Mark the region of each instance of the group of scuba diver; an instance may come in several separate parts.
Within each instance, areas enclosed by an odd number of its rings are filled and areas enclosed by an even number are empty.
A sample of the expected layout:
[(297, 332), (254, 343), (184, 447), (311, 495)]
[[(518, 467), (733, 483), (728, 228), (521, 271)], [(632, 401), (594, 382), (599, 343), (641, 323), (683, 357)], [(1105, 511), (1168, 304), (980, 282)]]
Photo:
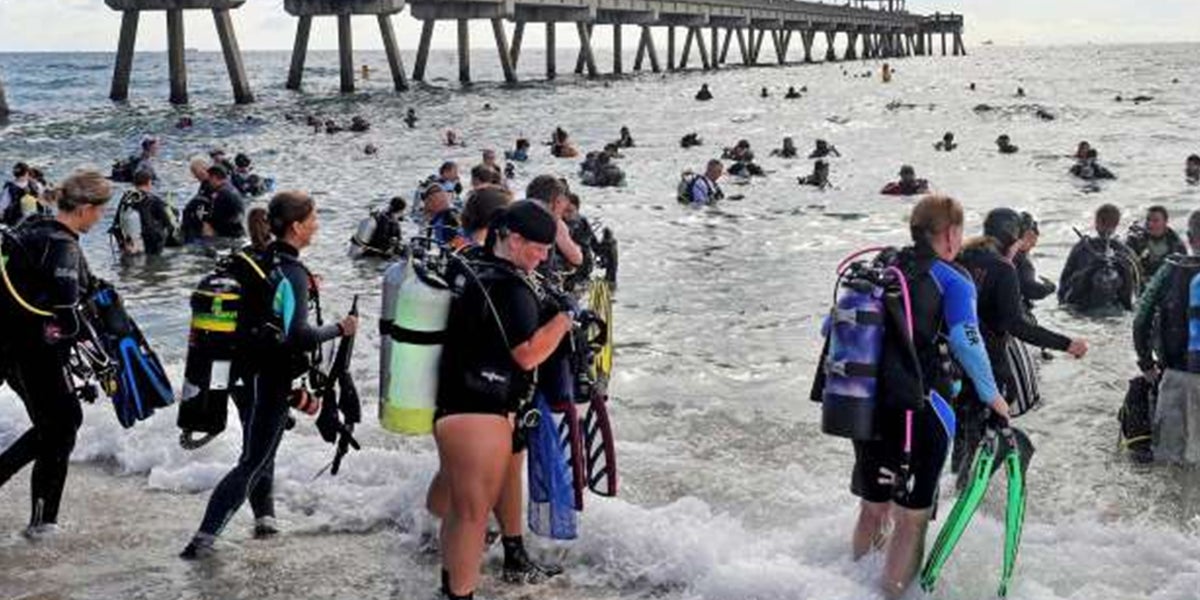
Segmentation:
[[(359, 322), (356, 299), (343, 318), (326, 322), (320, 303), (320, 281), (300, 259), (320, 227), (315, 200), (304, 192), (284, 190), (247, 214), (245, 198), (271, 191), (274, 183), (253, 173), (244, 154), (229, 162), (220, 151), (189, 164), (200, 188), (180, 213), (155, 192), (158, 139), (147, 138), (138, 154), (116, 164), (110, 176), (79, 170), (54, 187), (25, 163), (17, 164), (1, 195), (0, 311), (11, 328), (0, 344), (0, 378), (23, 400), (33, 426), (0, 454), (0, 485), (33, 462), (29, 538), (55, 535), (69, 460), (82, 419), (81, 402), (108, 396), (126, 429), (177, 401), (181, 446), (195, 450), (225, 431), (230, 400), (242, 425), (242, 453), (214, 490), (182, 558), (202, 559), (215, 554), (217, 540), (248, 499), (257, 539), (279, 534), (273, 498), (274, 461), (284, 432), (296, 426), (292, 409), (314, 418), (320, 436), (335, 447), (332, 476), (352, 448), (363, 413), (350, 363)], [(822, 328), (825, 342), (810, 398), (822, 404), (822, 431), (854, 441), (852, 492), (862, 500), (851, 542), (855, 558), (884, 550), (883, 592), (897, 598), (915, 581), (931, 590), (1001, 466), (1007, 475), (1006, 535), (998, 594), (1005, 596), (1014, 573), (1024, 515), (1024, 480), (1035, 449), (1013, 420), (1041, 405), (1036, 363), (1029, 346), (1085, 357), (1088, 342), (1038, 326), (1031, 307), (1050, 295), (1078, 311), (1135, 310), (1134, 343), (1139, 371), (1119, 412), (1123, 442), (1137, 461), (1200, 463), (1200, 210), (1189, 216), (1185, 246), (1159, 205), (1119, 240), (1120, 210), (1109, 204), (1096, 210), (1093, 236), (1080, 234), (1057, 284), (1038, 276), (1029, 256), (1041, 235), (1034, 216), (1001, 207), (986, 214), (982, 237), (963, 243), (964, 208), (952, 197), (924, 196), (910, 214), (911, 246), (857, 252), (838, 265), (833, 307)], [(440, 466), (428, 489), (426, 508), (440, 519), (441, 594), (448, 599), (474, 598), (486, 548), (498, 538), (503, 548), (502, 580), (516, 584), (540, 583), (563, 572), (563, 566), (535, 559), (524, 546), (524, 528), (553, 539), (574, 539), (586, 491), (610, 497), (618, 492), (614, 436), (606, 404), (612, 364), (612, 295), (616, 288), (617, 245), (610, 229), (597, 232), (580, 212), (581, 199), (561, 178), (538, 176), (515, 201), (511, 172), (488, 150), (463, 187), (456, 162), (446, 162), (408, 197), (396, 196), (362, 220), (350, 241), (351, 256), (390, 262), (382, 277), (379, 420), (385, 431), (435, 437)], [(128, 181), (109, 230), (122, 254), (156, 254), (173, 245), (197, 243), (231, 250), (193, 292), (185, 380), (174, 387), (113, 285), (92, 276), (78, 238), (99, 224), (114, 193), (112, 181)], [(705, 205), (725, 197), (718, 184), (726, 165), (715, 158), (679, 183), (680, 202)], [(957, 476), (959, 496), (927, 556), (924, 543), (946, 461)], [(634, 141), (623, 127), (619, 139), (583, 163), (594, 179)], [(828, 187), (828, 159), (841, 155), (833, 145), (818, 139), (813, 150), (814, 174), (800, 184)], [(884, 194), (926, 195), (930, 185), (906, 165)], [(753, 153), (745, 139), (725, 151), (739, 172), (753, 172)], [(557, 127), (548, 146), (556, 157), (579, 156), (565, 130)], [(529, 160), (530, 143), (522, 137), (504, 158), (515, 163)], [(1200, 184), (1200, 156), (1187, 162), (1188, 181)], [(789, 137), (774, 156), (799, 156)]]
[[(1088, 315), (1097, 310), (1135, 309), (1134, 340), (1139, 370), (1118, 413), (1123, 444), (1133, 461), (1178, 464), (1200, 464), (1200, 209), (1188, 216), (1187, 244), (1169, 227), (1167, 209), (1153, 205), (1122, 242), (1116, 235), (1121, 214), (1109, 203), (1096, 210), (1093, 237), (1081, 233), (1057, 285), (1037, 275), (1029, 256), (1041, 235), (1034, 216), (1007, 208), (992, 209), (984, 218), (983, 236), (963, 242), (963, 209), (955, 199), (933, 194), (921, 199), (909, 215), (912, 245), (904, 248), (870, 248), (853, 254), (838, 265), (833, 305), (823, 324), (824, 345), (810, 398), (822, 404), (822, 431), (853, 440), (855, 459), (850, 488), (862, 504), (851, 542), (856, 559), (876, 549), (885, 552), (882, 590), (887, 598), (900, 598), (914, 581), (930, 592), (985, 496), (995, 473), (1004, 470), (1007, 476), (1003, 562), (997, 594), (1004, 598), (1012, 581), (1024, 518), (1026, 473), (1035, 448), (1013, 421), (1042, 404), (1036, 365), (1030, 346), (1083, 358), (1089, 350), (1085, 339), (1066, 336), (1039, 325), (1031, 311), (1034, 302), (1056, 293), (1060, 303)], [(940, 476), (947, 460), (956, 478), (958, 497), (927, 554), (924, 537), (937, 500)]]
[[(598, 231), (580, 212), (580, 199), (561, 178), (545, 175), (532, 179), (518, 202), (491, 151), (472, 171), (471, 190), (462, 189), (456, 163), (448, 162), (416, 189), (413, 215), (401, 195), (363, 221), (351, 242), (352, 255), (388, 261), (382, 277), (379, 422), (385, 431), (435, 438), (440, 466), (428, 489), (427, 508), (441, 521), (442, 597), (473, 598), (486, 548), (499, 538), (504, 556), (501, 579), (513, 584), (537, 584), (563, 572), (562, 566), (537, 560), (525, 549), (524, 529), (555, 540), (575, 539), (586, 492), (615, 497), (618, 487), (615, 439), (607, 408), (612, 362), (612, 303), (618, 268), (617, 241), (608, 227)], [(179, 555), (186, 560), (203, 559), (216, 553), (218, 538), (247, 500), (254, 516), (252, 536), (267, 539), (280, 533), (273, 498), (274, 464), (283, 434), (296, 425), (293, 410), (313, 418), (320, 436), (336, 448), (327, 472), (336, 477), (349, 450), (361, 448), (354, 434), (363, 410), (350, 365), (359, 324), (357, 296), (344, 317), (327, 321), (321, 307), (321, 281), (301, 260), (321, 226), (315, 200), (302, 191), (280, 191), (249, 213), (216, 154), (190, 165), (202, 188), (191, 204), (207, 201), (198, 218), (200, 237), (226, 238), (228, 250), (190, 294), (191, 321), (183, 381), (174, 386), (113, 285), (93, 276), (78, 239), (100, 223), (115, 192), (113, 179), (91, 170), (76, 171), (54, 188), (33, 183), (27, 164), (18, 164), (3, 193), (20, 201), (34, 193), (39, 210), (0, 230), (0, 315), (9, 326), (0, 346), (0, 380), (24, 401), (33, 427), (0, 454), (0, 485), (33, 462), (31, 519), (24, 533), (31, 541), (56, 535), (69, 458), (83, 417), (80, 402), (109, 397), (122, 427), (128, 428), (177, 402), (181, 446), (189, 451), (202, 447), (225, 431), (231, 400), (243, 428), (239, 460), (213, 490), (195, 533)], [(172, 207), (154, 193), (156, 140), (144, 144), (112, 221), (121, 252), (157, 253), (176, 237)], [(126, 210), (140, 216), (140, 235), (133, 235), (122, 222)], [(416, 228), (404, 236), (409, 216)]]

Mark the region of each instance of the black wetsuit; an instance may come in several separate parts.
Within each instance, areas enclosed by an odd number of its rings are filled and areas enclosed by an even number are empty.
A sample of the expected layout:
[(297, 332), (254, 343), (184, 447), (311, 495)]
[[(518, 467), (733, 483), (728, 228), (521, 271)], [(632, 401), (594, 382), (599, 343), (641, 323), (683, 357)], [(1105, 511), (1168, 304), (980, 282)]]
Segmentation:
[(209, 222), (216, 236), (228, 238), (236, 238), (245, 236), (244, 219), (244, 202), (241, 195), (231, 182), (227, 181), (212, 192), (212, 210), (209, 216)]
[(516, 411), (522, 400), (528, 397), (532, 383), (532, 374), (522, 370), (512, 357), (512, 349), (528, 341), (544, 322), (540, 315), (540, 301), (534, 289), (511, 263), (487, 253), (470, 264), (479, 282), (469, 275), (459, 279), (465, 281), (461, 293), (451, 304), (447, 334), (439, 369), (436, 418), (457, 414), (490, 414), (505, 416)]
[[(145, 192), (135, 189), (126, 193), (120, 203), (125, 206), (119, 210), (137, 210), (140, 218), (142, 239), (145, 253), (149, 255), (156, 255), (160, 254), (171, 237), (174, 229), (173, 220), (168, 213), (168, 209), (164, 200), (151, 192)], [(121, 222), (119, 213), (114, 219), (115, 224)]]
[(20, 250), (14, 253), (7, 267), (14, 286), (31, 306), (54, 313), (53, 317), (36, 316), (18, 307), (15, 318), (5, 325), (2, 343), (12, 349), (4, 378), (25, 404), (32, 426), (0, 455), (0, 486), (30, 462), (34, 463), (31, 482), (32, 502), (31, 525), (57, 523), (70, 457), (82, 419), (82, 411), (72, 383), (64, 373), (73, 339), (79, 328), (75, 308), (95, 285), (78, 240), (78, 234), (53, 218), (35, 217), (13, 232)]
[(255, 360), (244, 356), (241, 364), (244, 387), (234, 396), (244, 423), (243, 448), (237, 464), (219, 483), (211, 495), (199, 532), (213, 536), (218, 536), (248, 496), (256, 517), (272, 516), (271, 488), (276, 451), (289, 422), (290, 395), (293, 380), (307, 371), (320, 344), (340, 336), (340, 327), (336, 324), (315, 326), (309, 322), (309, 305), (316, 300), (315, 284), (309, 272), (299, 260), (299, 252), (285, 242), (273, 242), (264, 259), (274, 264), (268, 275), (274, 299), (274, 317), (281, 330), (281, 341), (266, 360)]
[(1034, 265), (1026, 252), (1022, 251), (1017, 254), (1014, 259), (1014, 265), (1017, 270), (1021, 294), (1026, 310), (1031, 310), (1034, 302), (1041, 300), (1053, 294), (1057, 288), (1052, 282), (1039, 278)]
[[(1066, 351), (1071, 343), (1070, 339), (1035, 324), (1026, 318), (1022, 300), (1020, 283), (1016, 267), (1000, 254), (996, 243), (990, 240), (963, 250), (958, 261), (971, 275), (977, 288), (979, 322), (996, 382), (1007, 401), (1013, 402), (1018, 384), (1006, 358), (1006, 345), (1012, 337), (1037, 347)], [(957, 406), (958, 424), (952, 468), (957, 472), (973, 454), (985, 430), (985, 422), (991, 411), (982, 403), (973, 385), (965, 385)]]
[(1128, 247), (1116, 239), (1087, 238), (1077, 243), (1071, 251), (1061, 274), (1057, 294), (1060, 303), (1067, 304), (1083, 310), (1088, 310), (1118, 305), (1129, 311), (1133, 309), (1133, 296), (1136, 291), (1134, 267), (1136, 258)]

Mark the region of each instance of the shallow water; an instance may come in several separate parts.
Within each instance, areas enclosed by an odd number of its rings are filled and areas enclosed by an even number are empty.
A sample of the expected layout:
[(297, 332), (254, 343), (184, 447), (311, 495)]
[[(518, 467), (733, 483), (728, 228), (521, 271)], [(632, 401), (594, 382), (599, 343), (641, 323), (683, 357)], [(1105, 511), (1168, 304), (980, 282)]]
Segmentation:
[[(617, 230), (623, 266), (616, 313), (617, 363), (612, 389), (623, 487), (619, 500), (589, 498), (580, 541), (539, 548), (563, 556), (571, 575), (547, 591), (505, 592), (507, 597), (602, 598), (872, 598), (880, 561), (851, 562), (846, 547), (856, 505), (848, 489), (850, 444), (819, 434), (819, 409), (806, 400), (818, 349), (818, 320), (830, 299), (833, 267), (842, 256), (864, 245), (904, 243), (909, 202), (875, 195), (903, 162), (965, 203), (972, 232), (988, 208), (1002, 204), (1036, 212), (1044, 234), (1034, 257), (1043, 275), (1054, 278), (1098, 202), (1114, 202), (1131, 216), (1153, 203), (1165, 203), (1181, 224), (1200, 192), (1182, 185), (1182, 158), (1198, 150), (1190, 130), (1199, 115), (1192, 46), (1086, 47), (1044, 49), (983, 48), (964, 59), (899, 60), (894, 83), (844, 77), (842, 64), (635, 77), (620, 80), (522, 84), (514, 89), (482, 82), (465, 91), (442, 79), (401, 96), (390, 92), (382, 54), (361, 53), (377, 70), (360, 95), (337, 98), (334, 55), (312, 55), (304, 94), (284, 92), (287, 53), (249, 53), (247, 64), (259, 103), (232, 108), (219, 54), (190, 55), (193, 107), (173, 110), (165, 104), (165, 56), (139, 54), (132, 105), (116, 107), (105, 100), (112, 59), (107, 55), (0, 55), (11, 105), (22, 111), (0, 135), (0, 165), (23, 159), (46, 166), (53, 179), (82, 164), (104, 165), (132, 151), (143, 131), (165, 136), (163, 188), (190, 193), (185, 161), (215, 145), (251, 154), (259, 172), (318, 195), (323, 231), (305, 259), (323, 277), (325, 310), (341, 314), (353, 294), (364, 294), (364, 322), (377, 319), (380, 266), (346, 260), (345, 243), (366, 208), (411, 188), (446, 158), (473, 165), (482, 147), (507, 148), (517, 135), (543, 140), (556, 124), (567, 128), (583, 150), (598, 148), (626, 124), (639, 144), (622, 161), (628, 188), (582, 189), (586, 215)], [(432, 525), (421, 504), (436, 458), (429, 441), (387, 435), (369, 418), (362, 431), (366, 450), (348, 456), (342, 476), (311, 479), (332, 453), (306, 421), (284, 440), (276, 489), (288, 535), (268, 545), (247, 540), (248, 513), (234, 521), (215, 567), (187, 567), (173, 557), (200, 519), (207, 493), (233, 462), (239, 449), (236, 424), (210, 447), (189, 454), (177, 448), (173, 408), (126, 433), (105, 406), (87, 407), (63, 514), (68, 534), (55, 544), (31, 546), (15, 535), (0, 538), (0, 596), (92, 597), (419, 597), (435, 588), (436, 558), (420, 550)], [(1115, 413), (1134, 368), (1128, 316), (1085, 320), (1047, 304), (1037, 311), (1043, 324), (1089, 338), (1093, 352), (1082, 362), (1059, 356), (1042, 367), (1046, 408), (1019, 420), (1039, 449), (1030, 472), (1027, 526), (1013, 597), (1023, 599), (1192, 599), (1200, 582), (1200, 481), (1192, 472), (1131, 466), (1118, 452)], [(172, 374), (182, 373), (188, 293), (212, 260), (179, 252), (157, 265), (118, 265), (99, 230), (84, 241), (94, 271), (116, 282)], [(679, 207), (672, 198), (680, 170), (694, 168), (740, 138), (749, 139), (771, 176), (744, 186), (724, 184), (746, 199), (699, 212)], [(998, 577), (1003, 526), (993, 511), (979, 515), (947, 569), (936, 598), (989, 596)], [(838, 146), (828, 193), (796, 188), (794, 176), (808, 173), (809, 162), (764, 158), (786, 134), (804, 151), (819, 136)], [(1095, 192), (1066, 178), (1067, 154), (1087, 138), (1120, 178)], [(366, 116), (375, 126), (367, 134), (314, 135), (282, 115), (305, 112)], [(367, 326), (357, 347), (355, 371), (365, 399), (376, 398), (377, 333)], [(0, 528), (17, 531), (27, 517), (26, 473), (0, 491)], [(578, 180), (575, 161), (554, 159), (536, 145), (530, 162), (518, 168), (518, 185), (543, 172)], [(5, 390), (0, 405), (0, 446), (15, 440), (27, 424), (22, 406)], [(962, 145), (954, 154), (935, 154), (931, 144), (950, 129)], [(473, 70), (482, 78), (499, 79), (490, 54), (480, 53)], [(439, 133), (449, 126), (462, 132), (467, 148), (444, 148)], [(454, 76), (453, 54), (440, 54), (430, 68), (433, 75)], [(1008, 132), (1021, 154), (998, 156), (992, 140)], [(685, 131), (699, 132), (706, 146), (681, 151), (676, 142)], [(690, 97), (705, 80), (717, 99), (701, 105)], [(810, 87), (804, 100), (783, 101), (786, 85)], [(423, 120), (413, 131), (398, 120), (410, 105)], [(1156, 100), (1137, 106), (1112, 100), (1145, 93)], [(185, 112), (197, 127), (181, 134), (172, 125)], [(1046, 123), (1032, 115), (1035, 104), (1059, 117)], [(878, 70), (878, 62), (849, 64), (851, 71)], [(522, 63), (532, 71), (542, 61), (531, 51)], [(373, 158), (360, 151), (369, 142), (381, 148)], [(999, 109), (982, 114), (972, 109), (983, 102)], [(916, 107), (888, 109), (896, 100)]]

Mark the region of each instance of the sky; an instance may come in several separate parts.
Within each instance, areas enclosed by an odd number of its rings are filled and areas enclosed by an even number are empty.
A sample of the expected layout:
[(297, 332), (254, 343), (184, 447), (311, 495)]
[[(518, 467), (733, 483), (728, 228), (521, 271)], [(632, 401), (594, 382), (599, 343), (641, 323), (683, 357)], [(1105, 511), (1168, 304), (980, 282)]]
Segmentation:
[[(910, 12), (960, 12), (966, 17), (966, 44), (970, 46), (989, 40), (999, 45), (1035, 45), (1115, 43), (1200, 42), (1200, 0), (908, 0)], [(0, 0), (0, 51), (115, 51), (121, 15), (107, 8), (101, 0)], [(235, 27), (243, 50), (291, 49), (296, 20), (283, 11), (283, 0), (250, 0), (234, 13)], [(188, 10), (185, 23), (188, 47), (204, 50), (220, 49), (210, 13)], [(142, 16), (137, 49), (160, 52), (166, 48), (165, 18), (162, 13), (146, 13)], [(378, 49), (382, 47), (376, 23), (369, 16), (354, 19), (355, 48)], [(421, 25), (406, 10), (393, 19), (402, 50), (416, 48)], [(336, 24), (332, 18), (315, 19), (310, 49), (336, 49)], [(470, 42), (473, 47), (492, 47), (493, 41), (487, 21), (473, 21)], [(434, 47), (451, 48), (455, 43), (455, 27), (450, 21), (439, 24), (434, 37)], [(526, 47), (540, 47), (543, 41), (540, 26), (526, 32)], [(563, 26), (558, 37), (562, 46), (577, 45), (574, 34)], [(607, 34), (596, 40), (596, 46), (608, 45)], [(625, 35), (630, 45), (636, 40), (632, 32)]]

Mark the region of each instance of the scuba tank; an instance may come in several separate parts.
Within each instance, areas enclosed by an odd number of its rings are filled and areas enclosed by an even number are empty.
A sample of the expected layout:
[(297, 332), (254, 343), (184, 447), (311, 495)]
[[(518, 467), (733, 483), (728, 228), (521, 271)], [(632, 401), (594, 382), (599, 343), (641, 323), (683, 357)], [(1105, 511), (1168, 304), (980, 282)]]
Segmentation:
[(352, 237), (348, 255), (353, 258), (356, 258), (363, 255), (365, 251), (369, 246), (375, 235), (378, 225), (376, 213), (372, 213), (360, 221), (356, 231)]
[[(242, 293), (241, 284), (231, 275), (219, 272), (203, 278), (192, 295), (190, 303), (192, 313), (185, 369), (185, 381), (176, 425), (181, 429), (180, 444), (187, 449), (198, 448), (223, 431), (226, 425), (228, 403), (231, 384), (231, 369), (237, 346), (237, 325)], [(205, 437), (197, 439), (192, 436), (196, 433), (204, 433)]]
[(142, 234), (142, 225), (140, 212), (135, 204), (131, 202), (121, 207), (118, 217), (121, 234), (124, 240), (122, 250), (131, 254), (142, 254), (145, 249)]
[(1187, 366), (1189, 373), (1200, 373), (1200, 274), (1193, 276), (1189, 284), (1188, 325)]
[(439, 364), (453, 295), (449, 285), (426, 261), (411, 257), (406, 261), (392, 265), (385, 273), (383, 287), (383, 307), (380, 325), (381, 332), (380, 403), (379, 416), (382, 427), (392, 432), (406, 434), (431, 433), (436, 402)]
[(877, 439), (876, 407), (887, 318), (886, 303), (888, 294), (894, 294), (898, 286), (904, 294), (907, 308), (912, 306), (907, 297), (907, 284), (901, 271), (890, 264), (887, 250), (873, 261), (849, 262), (859, 255), (876, 250), (872, 249), (859, 252), (845, 260), (839, 268), (834, 305), (821, 328), (827, 344), (819, 372), (824, 379), (820, 397), (822, 404), (822, 432), (831, 435), (863, 441)]

